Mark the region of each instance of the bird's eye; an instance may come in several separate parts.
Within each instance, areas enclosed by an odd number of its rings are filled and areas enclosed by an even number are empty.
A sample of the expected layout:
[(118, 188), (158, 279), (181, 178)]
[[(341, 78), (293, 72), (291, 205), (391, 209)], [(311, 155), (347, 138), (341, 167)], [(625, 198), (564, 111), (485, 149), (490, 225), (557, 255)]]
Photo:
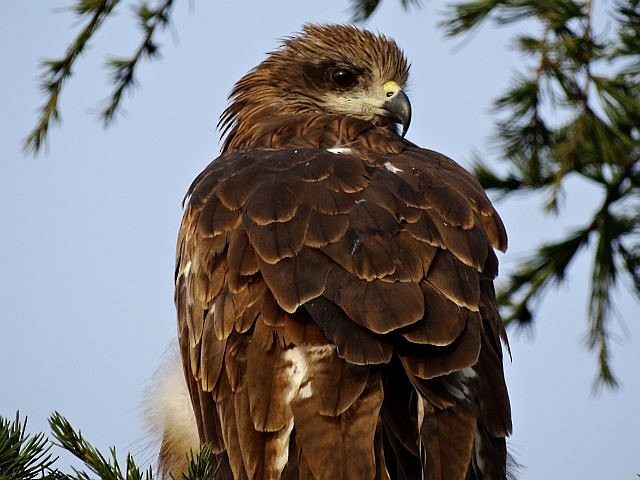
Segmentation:
[(331, 72), (331, 79), (333, 83), (337, 86), (341, 88), (349, 88), (353, 86), (357, 83), (357, 77), (354, 71), (346, 68), (337, 68)]

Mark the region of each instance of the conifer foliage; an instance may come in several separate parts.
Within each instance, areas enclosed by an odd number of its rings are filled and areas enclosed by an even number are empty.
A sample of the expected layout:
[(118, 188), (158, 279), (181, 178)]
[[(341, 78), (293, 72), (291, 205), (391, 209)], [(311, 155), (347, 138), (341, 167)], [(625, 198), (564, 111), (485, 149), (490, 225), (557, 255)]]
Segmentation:
[[(13, 421), (0, 416), (0, 480), (154, 480), (154, 474), (150, 467), (145, 470), (139, 468), (131, 455), (127, 454), (124, 467), (120, 465), (115, 448), (110, 448), (110, 456), (105, 456), (88, 442), (79, 431), (75, 430), (66, 418), (56, 412), (50, 417), (49, 422), (55, 440), (53, 443), (44, 433), (28, 434), (26, 430), (27, 421), (21, 422), (18, 413)], [(187, 472), (179, 480), (216, 480), (217, 466), (210, 461), (210, 448), (205, 446), (191, 459)], [(64, 448), (84, 463), (85, 469), (71, 467), (71, 472), (65, 473), (57, 468), (58, 459), (53, 452), (57, 448)]]
[(512, 273), (498, 295), (506, 322), (526, 327), (534, 320), (535, 303), (551, 285), (562, 282), (572, 261), (580, 250), (587, 250), (592, 259), (591, 289), (588, 310), (588, 346), (597, 352), (599, 367), (596, 385), (617, 386), (617, 381), (610, 364), (610, 328), (615, 287), (624, 282), (640, 299), (640, 0), (624, 0), (614, 3), (611, 11), (598, 13), (606, 16), (617, 25), (613, 31), (596, 31), (594, 6), (591, 1), (557, 0), (475, 0), (454, 6), (444, 27), (448, 35), (454, 36), (471, 30), (487, 19), (503, 24), (535, 19), (539, 25), (539, 35), (521, 34), (516, 39), (516, 47), (529, 58), (529, 67), (515, 78), (510, 89), (494, 102), (499, 116), (495, 136), (508, 170), (506, 175), (500, 174), (481, 161), (476, 164), (475, 173), (485, 188), (507, 195), (519, 192), (542, 192), (545, 198), (542, 209), (555, 214), (562, 208), (561, 200), (568, 177), (576, 176), (600, 187), (601, 196), (599, 207), (593, 216), (585, 219), (583, 225), (556, 242), (542, 244)]

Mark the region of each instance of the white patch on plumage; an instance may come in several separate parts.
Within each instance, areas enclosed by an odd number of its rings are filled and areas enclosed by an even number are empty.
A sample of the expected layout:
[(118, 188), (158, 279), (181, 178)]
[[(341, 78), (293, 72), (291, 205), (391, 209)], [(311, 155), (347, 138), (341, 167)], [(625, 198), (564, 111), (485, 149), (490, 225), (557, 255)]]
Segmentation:
[(311, 372), (311, 366), (326, 358), (334, 353), (335, 347), (331, 345), (323, 345), (319, 346), (299, 346), (286, 350), (283, 354), (283, 360), (291, 365), (287, 369), (287, 373), (289, 380), (289, 387), (284, 393), (287, 404), (295, 398), (305, 399), (311, 396), (313, 392), (310, 380)]
[(470, 393), (469, 386), (469, 381), (477, 377), (476, 371), (471, 367), (467, 367), (458, 372), (463, 392), (468, 397)]
[(309, 366), (307, 356), (304, 347), (299, 346), (287, 350), (282, 353), (284, 361), (290, 363), (290, 365), (287, 369), (287, 373), (289, 381), (289, 387), (284, 394), (287, 403), (290, 403), (293, 399), (298, 394), (303, 381), (307, 378)]
[(312, 383), (308, 382), (302, 386), (299, 391), (299, 397), (302, 399), (306, 399), (311, 397), (313, 393), (312, 389), (311, 384)]
[(334, 154), (349, 154), (353, 152), (354, 151), (350, 148), (346, 147), (331, 147), (333, 148), (328, 148), (327, 151)]
[(306, 351), (309, 358), (314, 363), (324, 359), (332, 355), (335, 351), (336, 347), (330, 344), (326, 344), (319, 346), (312, 346), (306, 347)]
[(417, 393), (417, 411), (418, 424), (417, 426), (419, 431), (421, 429), (424, 419), (424, 401), (421, 395)]
[(181, 277), (187, 277), (189, 274), (191, 270), (192, 266), (192, 262), (190, 259), (179, 273), (178, 278)]
[(187, 275), (190, 273), (192, 262), (190, 259), (185, 266), (185, 267), (183, 270), (182, 275), (186, 276)]
[(278, 432), (277, 437), (274, 441), (270, 442), (270, 447), (274, 448), (278, 452), (274, 452), (273, 456), (267, 456), (267, 458), (273, 458), (273, 469), (277, 476), (279, 478), (289, 459), (289, 449), (290, 435), (293, 429), (294, 423), (292, 419), (285, 428)]
[[(299, 346), (285, 350), (282, 354), (282, 360), (287, 365), (285, 374), (288, 381), (287, 388), (282, 392), (285, 402), (289, 404), (295, 400), (306, 399), (311, 397), (313, 393), (310, 378), (312, 366), (318, 361), (334, 353), (334, 347), (329, 345), (311, 347)], [(269, 441), (265, 458), (273, 460), (268, 471), (274, 473), (276, 479), (280, 476), (289, 459), (289, 449), (290, 435), (294, 425), (292, 419), (287, 426), (278, 432), (276, 438)]]
[(468, 379), (477, 377), (477, 373), (475, 371), (472, 367), (467, 367), (459, 371), (459, 373), (466, 379)]
[(390, 162), (388, 161), (384, 163), (384, 167), (389, 171), (396, 174), (400, 172), (403, 172), (403, 170), (397, 167)]

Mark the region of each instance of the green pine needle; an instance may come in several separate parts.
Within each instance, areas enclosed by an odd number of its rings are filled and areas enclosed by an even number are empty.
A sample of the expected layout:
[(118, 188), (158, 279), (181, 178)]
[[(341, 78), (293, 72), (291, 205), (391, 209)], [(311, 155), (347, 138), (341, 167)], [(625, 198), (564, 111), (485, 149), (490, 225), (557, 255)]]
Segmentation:
[(60, 120), (59, 106), (59, 99), (64, 83), (71, 77), (73, 68), (77, 59), (86, 49), (90, 40), (110, 15), (118, 4), (120, 0), (78, 0), (72, 9), (81, 20), (88, 20), (61, 58), (45, 60), (41, 64), (42, 71), (40, 88), (47, 97), (44, 103), (40, 108), (37, 123), (31, 132), (26, 136), (23, 146), (24, 150), (36, 153), (44, 147), (50, 126)]
[[(126, 456), (124, 471), (118, 461), (115, 447), (111, 447), (109, 457), (105, 456), (88, 442), (82, 435), (80, 431), (76, 432), (66, 418), (56, 412), (49, 418), (49, 423), (55, 438), (63, 448), (70, 452), (84, 463), (89, 470), (103, 480), (153, 480), (153, 475), (150, 468), (143, 472), (135, 463), (130, 454)], [(86, 472), (74, 469), (74, 474), (72, 478), (79, 480), (91, 480), (91, 476)]]
[[(370, 18), (381, 2), (381, 0), (351, 0), (351, 18), (353, 22), (362, 22)], [(420, 7), (422, 0), (400, 0), (400, 3), (403, 9), (407, 10), (414, 6)]]
[(27, 420), (21, 423), (18, 412), (13, 421), (0, 417), (0, 479), (5, 480), (54, 480), (64, 478), (53, 466), (57, 458), (50, 453), (51, 445), (45, 435), (41, 433), (30, 435), (26, 433)]
[[(475, 172), (483, 186), (504, 196), (523, 191), (544, 191), (547, 195), (542, 209), (556, 214), (561, 207), (559, 200), (567, 177), (578, 175), (601, 186), (602, 200), (600, 208), (582, 229), (568, 234), (556, 243), (541, 245), (533, 255), (522, 261), (498, 294), (507, 323), (529, 327), (535, 318), (534, 303), (542, 298), (549, 285), (563, 281), (578, 251), (591, 247), (593, 258), (593, 269), (587, 320), (587, 346), (596, 353), (599, 367), (596, 386), (616, 387), (618, 383), (611, 366), (610, 341), (613, 303), (611, 295), (625, 278), (640, 299), (640, 216), (627, 213), (640, 210), (640, 0), (621, 0), (612, 7), (619, 26), (616, 35), (601, 39), (592, 32), (591, 3), (572, 0), (472, 0), (453, 5), (443, 26), (449, 36), (461, 35), (488, 20), (501, 24), (536, 19), (540, 28), (540, 36), (520, 35), (515, 38), (515, 46), (534, 61), (528, 72), (517, 76), (511, 88), (494, 103), (501, 118), (497, 125), (495, 140), (509, 166), (508, 173), (497, 174), (482, 161), (476, 161)], [(550, 107), (567, 119), (563, 124), (549, 118)]]
[[(78, 17), (86, 23), (71, 43), (62, 57), (43, 61), (41, 65), (42, 70), (40, 88), (47, 98), (39, 110), (38, 118), (34, 127), (25, 138), (23, 145), (24, 150), (37, 153), (44, 147), (52, 125), (60, 120), (59, 103), (64, 84), (70, 79), (77, 60), (87, 47), (105, 21), (111, 17), (120, 0), (77, 0), (71, 9)], [(135, 74), (142, 60), (159, 58), (159, 48), (154, 38), (158, 31), (167, 27), (169, 23), (173, 0), (161, 0), (156, 7), (152, 7), (146, 2), (142, 2), (135, 12), (142, 35), (141, 43), (129, 58), (108, 58), (106, 65), (113, 83), (113, 89), (100, 113), (100, 117), (106, 126), (112, 123), (120, 110), (123, 97), (135, 84)]]
[[(54, 445), (42, 432), (32, 435), (26, 433), (26, 420), (21, 423), (17, 413), (14, 422), (0, 416), (0, 480), (154, 480), (154, 475), (150, 466), (144, 471), (138, 466), (130, 454), (126, 455), (124, 467), (120, 465), (115, 448), (111, 448), (108, 456), (104, 455), (87, 441), (80, 432), (75, 430), (66, 418), (56, 412), (49, 418), (49, 423), (58, 445), (71, 453), (83, 462), (88, 471), (72, 467), (72, 473), (64, 473), (53, 466), (59, 458), (53, 456), (51, 450)], [(189, 459), (188, 471), (182, 474), (180, 480), (216, 480), (220, 467), (220, 462), (214, 464), (211, 447), (205, 444), (196, 456)]]
[(106, 67), (109, 71), (114, 87), (101, 112), (100, 116), (105, 126), (111, 125), (120, 109), (123, 95), (136, 85), (135, 74), (140, 64), (143, 59), (156, 59), (159, 55), (159, 48), (154, 39), (157, 31), (168, 27), (173, 0), (162, 0), (155, 9), (145, 2), (141, 3), (136, 11), (139, 27), (142, 33), (142, 38), (140, 44), (131, 56), (127, 58), (115, 57), (109, 58), (106, 63)]

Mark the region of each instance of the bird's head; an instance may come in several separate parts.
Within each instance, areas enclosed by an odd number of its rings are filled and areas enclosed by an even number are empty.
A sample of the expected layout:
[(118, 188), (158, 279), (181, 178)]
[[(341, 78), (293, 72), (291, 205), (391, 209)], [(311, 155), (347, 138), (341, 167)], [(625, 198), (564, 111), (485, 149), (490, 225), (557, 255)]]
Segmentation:
[(408, 81), (409, 65), (403, 53), (393, 40), (350, 25), (327, 25), (307, 24), (299, 34), (285, 39), (280, 49), (270, 53), (265, 60), (241, 79), (235, 86), (230, 97), (231, 103), (221, 118), (221, 125), (227, 129), (231, 129), (245, 118), (261, 114), (317, 114), (342, 115), (357, 118), (381, 126), (401, 125), (403, 137), (409, 127), (411, 116), (411, 105), (403, 89)]

